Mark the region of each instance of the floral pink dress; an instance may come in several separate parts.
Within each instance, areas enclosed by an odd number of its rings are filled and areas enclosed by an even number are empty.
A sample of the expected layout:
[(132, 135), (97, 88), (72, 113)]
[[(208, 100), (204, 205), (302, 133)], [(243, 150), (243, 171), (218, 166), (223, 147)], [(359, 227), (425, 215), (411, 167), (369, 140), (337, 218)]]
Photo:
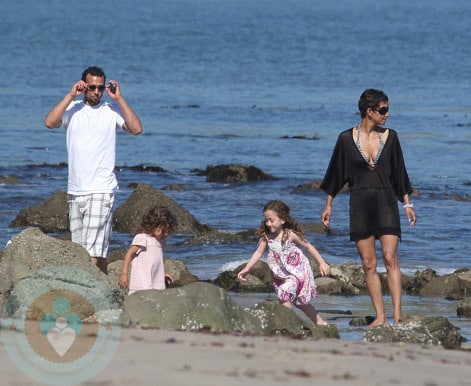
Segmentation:
[(308, 259), (300, 248), (294, 242), (287, 240), (283, 246), (280, 240), (267, 239), (269, 250), (267, 261), (273, 276), (275, 290), (280, 301), (283, 302), (290, 302), (296, 305), (303, 305), (308, 304), (309, 300), (317, 296), (317, 292), (312, 269)]

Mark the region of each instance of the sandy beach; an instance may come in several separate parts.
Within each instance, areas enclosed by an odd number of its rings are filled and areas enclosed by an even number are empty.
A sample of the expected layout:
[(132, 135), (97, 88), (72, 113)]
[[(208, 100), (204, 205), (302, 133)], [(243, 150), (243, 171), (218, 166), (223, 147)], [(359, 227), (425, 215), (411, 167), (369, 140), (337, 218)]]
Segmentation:
[[(371, 343), (339, 340), (292, 339), (283, 337), (256, 337), (160, 330), (122, 329), (119, 344), (112, 358), (100, 373), (82, 384), (87, 385), (263, 385), (281, 384), (310, 385), (316, 384), (329, 385), (470, 385), (471, 350), (449, 350), (438, 347), (425, 347), (420, 345)], [(40, 385), (22, 372), (13, 362), (1, 341), (0, 355), (1, 385)]]

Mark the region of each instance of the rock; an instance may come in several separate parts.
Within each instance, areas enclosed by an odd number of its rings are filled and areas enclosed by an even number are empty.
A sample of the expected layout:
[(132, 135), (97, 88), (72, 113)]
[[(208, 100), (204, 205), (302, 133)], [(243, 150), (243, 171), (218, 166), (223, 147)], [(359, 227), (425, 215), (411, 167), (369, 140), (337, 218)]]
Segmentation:
[[(314, 180), (307, 183), (299, 185), (293, 189), (294, 194), (295, 193), (300, 193), (308, 191), (316, 191), (320, 190), (320, 186), (322, 182), (322, 180)], [(340, 193), (344, 193), (348, 192), (348, 186), (346, 185), (341, 189)]]
[(302, 229), (307, 233), (321, 234), (325, 234), (329, 233), (329, 228), (325, 226), (321, 223), (303, 223), (302, 225)]
[(0, 178), (0, 184), (7, 185), (18, 185), (22, 183), (22, 182), (15, 177), (8, 176), (4, 176)]
[(300, 337), (333, 338), (339, 339), (340, 336), (335, 325), (321, 326), (314, 326), (311, 321), (306, 323), (297, 313), (281, 304), (277, 301), (267, 301), (256, 304), (247, 310), (248, 313), (259, 319), (262, 328), (265, 335), (285, 335), (293, 337)]
[(412, 279), (405, 285), (405, 289), (408, 294), (413, 295), (418, 295), (421, 289), (437, 275), (436, 271), (432, 269), (427, 269), (423, 271), (417, 271)]
[(165, 206), (174, 214), (177, 219), (177, 226), (173, 232), (181, 234), (190, 234), (211, 231), (210, 227), (199, 223), (193, 216), (174, 201), (159, 190), (149, 185), (143, 184), (139, 184), (129, 198), (118, 207), (115, 211), (113, 224), (116, 231), (127, 233), (134, 233), (141, 220), (143, 215), (151, 208), (155, 206)]
[(366, 316), (364, 317), (354, 317), (349, 321), (349, 325), (352, 326), (367, 326), (375, 320), (375, 317), (373, 316)]
[(162, 188), (162, 190), (177, 191), (186, 191), (186, 190), (182, 185), (178, 184), (171, 184)]
[(342, 293), (346, 295), (356, 295), (363, 294), (367, 292), (365, 279), (364, 274), (362, 266), (354, 262), (346, 262), (339, 265), (331, 265), (331, 277), (340, 280), (342, 283)]
[(44, 232), (48, 233), (61, 232), (69, 230), (68, 206), (67, 201), (67, 194), (64, 192), (58, 192), (41, 203), (37, 205), (23, 209), (10, 224), (10, 227), (38, 227)]
[[(117, 308), (120, 302), (119, 295), (114, 289), (114, 283), (93, 264), (91, 263), (89, 254), (82, 246), (68, 241), (62, 241), (46, 235), (36, 228), (28, 228), (12, 238), (12, 242), (7, 246), (0, 264), (0, 305), (7, 304), (4, 311), (11, 317), (21, 317), (36, 298), (42, 293), (49, 289), (60, 288), (74, 293), (84, 294), (90, 303), (101, 309)], [(90, 310), (84, 305), (85, 309), (79, 309), (83, 316), (89, 315)], [(15, 296), (10, 296), (14, 290)]]
[(471, 315), (471, 297), (470, 299), (469, 297), (462, 300), (461, 300), (457, 307), (457, 316), (463, 316), (470, 317)]
[(460, 282), (460, 290), (462, 297), (470, 296), (471, 292), (471, 269), (467, 268), (464, 268), (459, 270), (455, 271), (455, 274), (458, 278)]
[(194, 245), (207, 244), (217, 244), (228, 243), (243, 242), (247, 239), (242, 235), (229, 232), (225, 231), (212, 230), (199, 233), (191, 236), (187, 238), (186, 243)]
[(422, 287), (419, 291), (419, 296), (430, 297), (446, 297), (452, 299), (456, 299), (462, 297), (463, 295), (461, 291), (461, 282), (459, 278), (456, 274), (451, 274), (447, 275), (439, 276), (434, 277)]
[(316, 191), (320, 189), (320, 186), (322, 182), (322, 180), (313, 180), (313, 181), (303, 184), (296, 186), (293, 190), (294, 193), (298, 193), (306, 191)]
[[(124, 257), (127, 251), (127, 248), (118, 248), (116, 249), (108, 252), (107, 259), (108, 267), (108, 272), (111, 264), (115, 262), (124, 260)], [(131, 243), (131, 239), (130, 237), (130, 241)], [(110, 274), (109, 271), (108, 276)]]
[(206, 175), (207, 182), (224, 182), (228, 183), (239, 182), (251, 182), (258, 181), (275, 180), (275, 178), (265, 173), (260, 169), (254, 166), (239, 164), (227, 164), (225, 165), (207, 166), (206, 171), (199, 174)]
[(212, 284), (200, 282), (195, 282), (184, 287), (161, 290), (153, 290), (139, 291), (127, 297), (124, 302), (122, 320), (124, 326), (148, 328), (158, 328), (199, 331), (256, 334), (263, 334), (263, 330), (258, 319), (245, 311), (229, 297), (226, 291)]
[(315, 280), (317, 288), (317, 293), (319, 294), (332, 295), (338, 295), (342, 294), (343, 290), (343, 285), (341, 281), (340, 280), (328, 277), (316, 277)]
[(166, 170), (159, 166), (157, 166), (141, 164), (142, 165), (128, 166), (118, 166), (117, 169), (128, 169), (133, 171), (142, 172), (147, 172), (162, 173), (166, 172)]
[(432, 317), (411, 316), (403, 318), (398, 325), (386, 325), (374, 327), (368, 330), (364, 336), (363, 340), (371, 342), (395, 342), (414, 343), (428, 345), (440, 345), (446, 348), (459, 348), (464, 339), (459, 333), (459, 329), (451, 324), (447, 318), (443, 317)]
[(416, 272), (415, 276), (403, 287), (409, 295), (414, 295), (428, 297), (441, 297), (453, 300), (457, 300), (461, 299), (471, 292), (471, 270), (468, 268), (462, 268), (450, 274), (438, 276), (435, 271), (431, 269), (427, 269), (421, 272)]
[(189, 271), (182, 261), (166, 258), (164, 262), (165, 272), (171, 275), (174, 281), (170, 284), (169, 288), (186, 286), (191, 283), (198, 281), (198, 278), (189, 272)]
[(261, 260), (259, 260), (252, 268), (245, 281), (239, 280), (237, 277), (238, 273), (242, 270), (245, 264), (238, 266), (235, 270), (222, 272), (215, 280), (213, 283), (227, 290), (238, 292), (273, 292), (273, 281), (271, 272), (267, 263)]

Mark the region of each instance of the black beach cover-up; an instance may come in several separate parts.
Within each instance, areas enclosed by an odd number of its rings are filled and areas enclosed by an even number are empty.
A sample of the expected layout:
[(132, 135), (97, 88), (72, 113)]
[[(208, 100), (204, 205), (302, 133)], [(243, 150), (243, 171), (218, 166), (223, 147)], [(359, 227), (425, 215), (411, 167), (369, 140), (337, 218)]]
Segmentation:
[(400, 220), (397, 200), (403, 201), (403, 195), (413, 193), (406, 169), (400, 144), (397, 134), (394, 130), (390, 129), (381, 154), (374, 168), (371, 167), (363, 157), (353, 139), (353, 128), (340, 133), (338, 138), (328, 167), (320, 188), (333, 197), (340, 191), (347, 182), (350, 192), (350, 240), (357, 241), (374, 235), (376, 239), (385, 234), (401, 236)]

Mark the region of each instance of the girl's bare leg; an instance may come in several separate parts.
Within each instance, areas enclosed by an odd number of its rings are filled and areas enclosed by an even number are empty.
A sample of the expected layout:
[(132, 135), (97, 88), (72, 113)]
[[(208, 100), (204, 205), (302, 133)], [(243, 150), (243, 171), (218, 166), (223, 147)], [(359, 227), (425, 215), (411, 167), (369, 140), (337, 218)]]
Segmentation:
[[(305, 304), (307, 305), (299, 305), (295, 306), (297, 307), (307, 315), (312, 322), (316, 325), (328, 325), (328, 324), (320, 315), (316, 310), (314, 307), (309, 304)], [(288, 302), (282, 303), (282, 304), (290, 309), (292, 308), (292, 304)]]

